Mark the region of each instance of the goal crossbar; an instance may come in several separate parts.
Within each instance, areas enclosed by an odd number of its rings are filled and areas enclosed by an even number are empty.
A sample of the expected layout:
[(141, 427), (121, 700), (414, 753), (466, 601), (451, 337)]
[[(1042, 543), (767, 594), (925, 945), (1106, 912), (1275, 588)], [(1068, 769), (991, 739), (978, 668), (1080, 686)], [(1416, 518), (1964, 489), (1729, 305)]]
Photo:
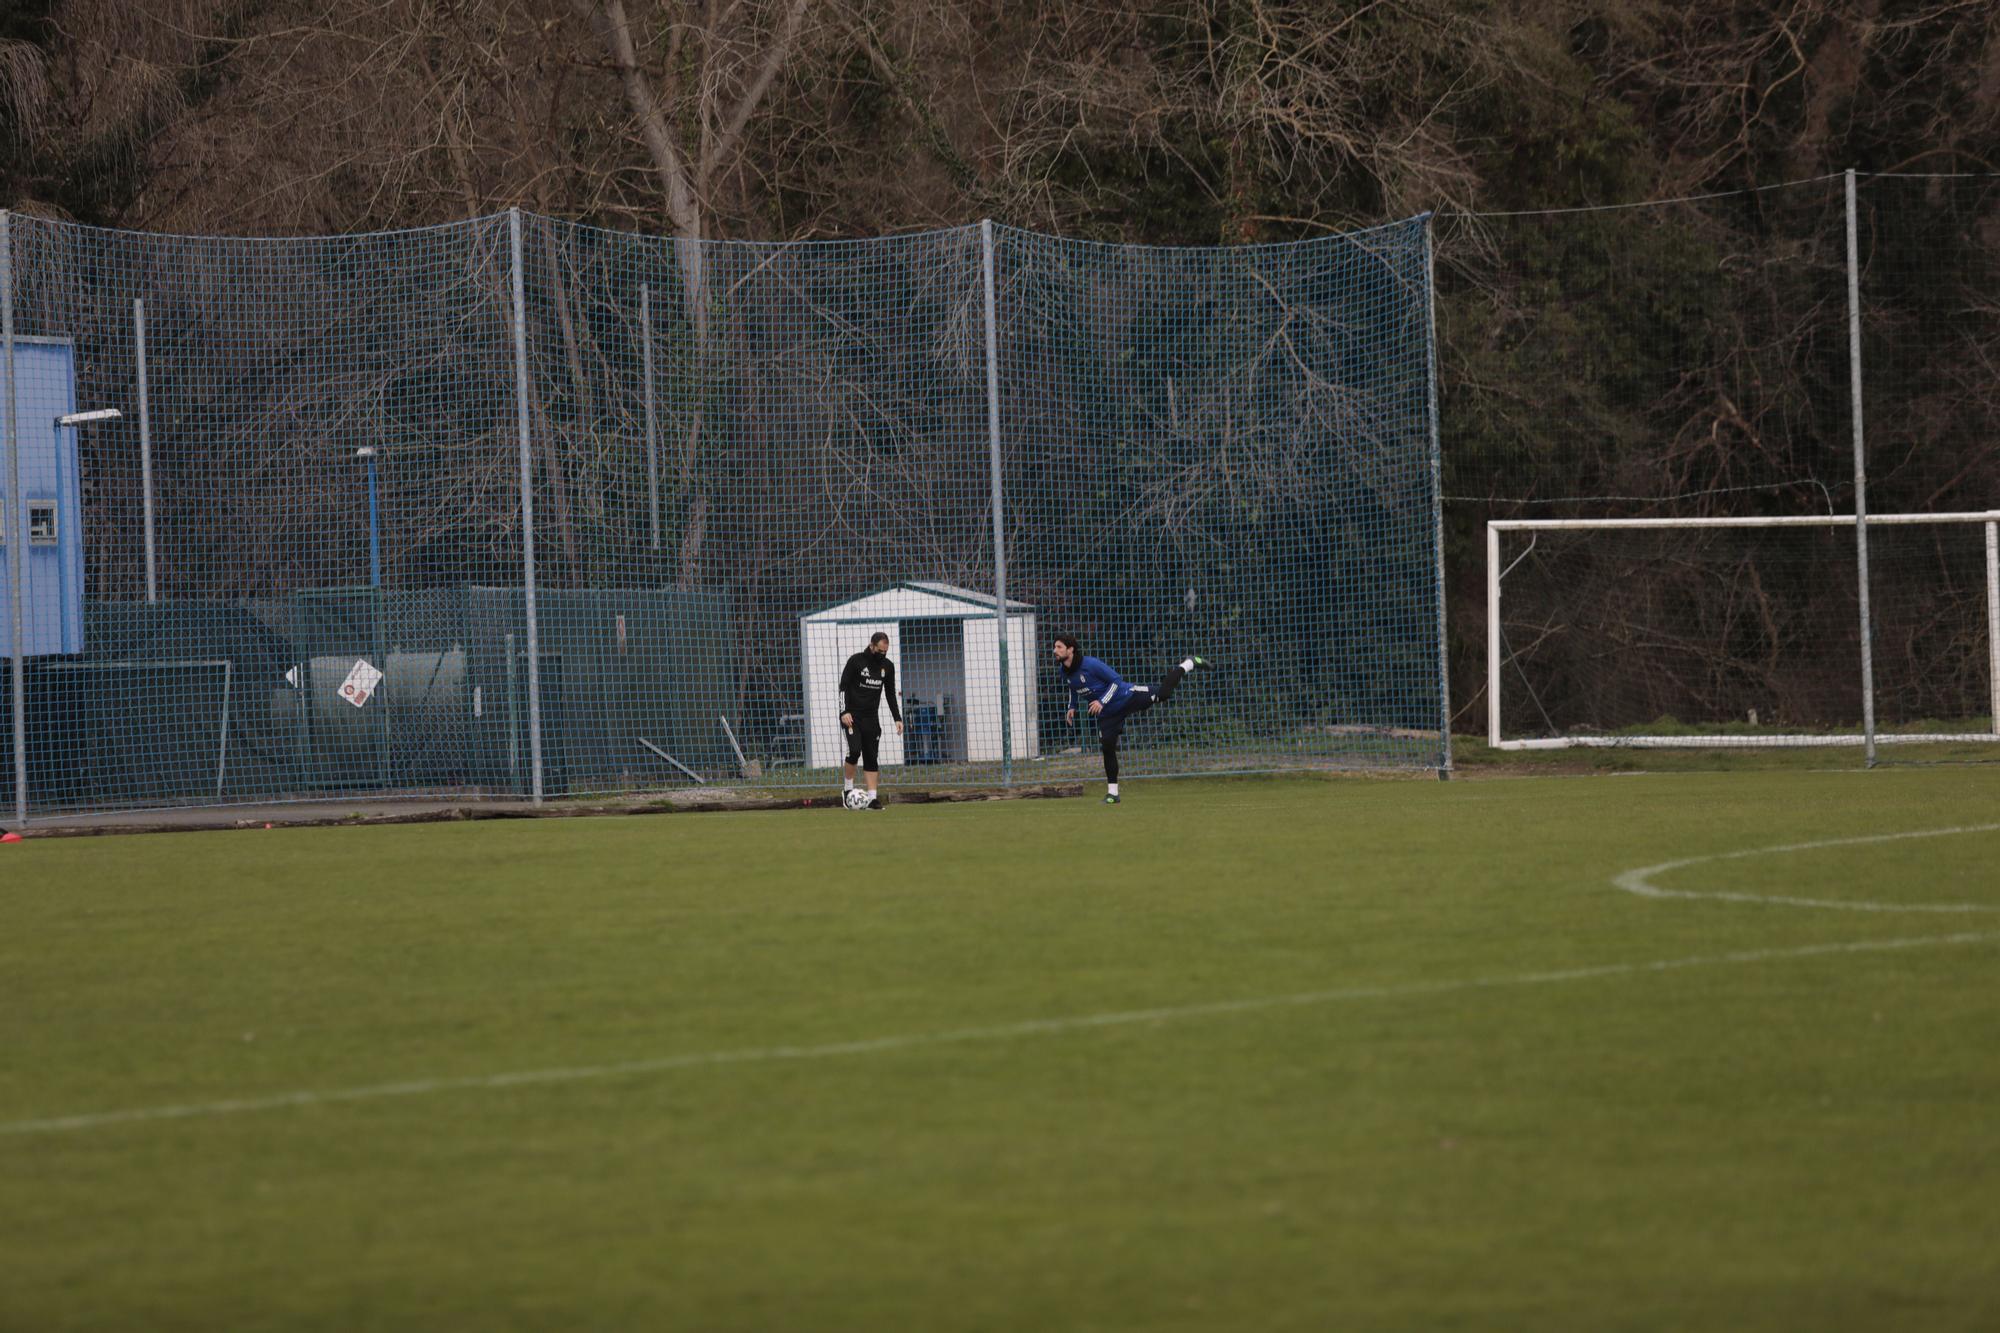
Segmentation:
[(1486, 526), (1488, 743), (1492, 749), (1513, 751), (1570, 748), (1755, 748), (1765, 746), (1858, 746), (1872, 744), (1926, 744), (2000, 741), (2000, 510), (1913, 514), (1868, 514), (1868, 526), (1983, 525), (1985, 530), (1985, 599), (1991, 728), (1985, 732), (1875, 733), (1870, 727), (1854, 733), (1735, 733), (1695, 736), (1651, 736), (1637, 735), (1502, 739), (1501, 706), (1502, 635), (1501, 628), (1501, 533), (1523, 531), (1833, 527), (1854, 527), (1856, 515), (1756, 517), (1489, 520)]

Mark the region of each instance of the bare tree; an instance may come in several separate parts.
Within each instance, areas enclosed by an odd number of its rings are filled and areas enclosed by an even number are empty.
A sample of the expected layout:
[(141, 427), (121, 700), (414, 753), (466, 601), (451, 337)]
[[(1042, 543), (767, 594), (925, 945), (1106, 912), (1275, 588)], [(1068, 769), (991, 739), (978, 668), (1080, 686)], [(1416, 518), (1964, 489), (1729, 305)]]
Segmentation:
[[(809, 0), (777, 0), (761, 5), (729, 0), (683, 7), (665, 16), (659, 80), (644, 66), (624, 0), (570, 0), (575, 13), (591, 25), (623, 93), (633, 126), (655, 174), (676, 241), (687, 322), (695, 341), (697, 362), (705, 367), (711, 355), (710, 314), (702, 242), (709, 235), (720, 191), (740, 166), (746, 131), (799, 45)], [(688, 588), (698, 582), (711, 500), (691, 475), (683, 475), (683, 487), (692, 494), (692, 506), (682, 526), (679, 584)], [(692, 471), (700, 457), (706, 416), (699, 403), (690, 418), (690, 437), (680, 454), (684, 468)]]
[[(1447, 0), (1378, 0), (1338, 7), (1302, 0), (1199, 0), (1166, 19), (1139, 2), (1049, 6), (1043, 46), (1023, 69), (1003, 141), (1004, 175), (1016, 199), (1053, 223), (1070, 226), (1163, 173), (1224, 221), (1218, 241), (1256, 240), (1270, 225), (1292, 234), (1332, 228), (1358, 212), (1411, 211), (1475, 198), (1482, 182), (1473, 146), (1457, 132), (1463, 111), (1489, 86), (1535, 67), (1511, 25), (1467, 15)], [(1115, 161), (1122, 154), (1139, 182), (1099, 176), (1078, 183), (1075, 160)]]
[(810, 0), (777, 0), (761, 5), (732, 0), (680, 7), (664, 20), (663, 87), (643, 68), (624, 0), (570, 0), (574, 10), (592, 26), (617, 77), (660, 187), (676, 235), (691, 241), (705, 236), (719, 186), (739, 165), (748, 125), (763, 105), (774, 81), (797, 51)]

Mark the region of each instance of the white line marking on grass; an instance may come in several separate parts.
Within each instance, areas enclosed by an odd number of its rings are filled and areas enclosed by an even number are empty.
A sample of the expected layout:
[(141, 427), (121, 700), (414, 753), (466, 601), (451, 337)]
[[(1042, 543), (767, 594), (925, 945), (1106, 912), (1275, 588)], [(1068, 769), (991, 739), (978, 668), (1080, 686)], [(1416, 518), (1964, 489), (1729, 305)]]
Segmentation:
[(1497, 977), (1449, 980), (1393, 986), (1356, 987), (1077, 1016), (805, 1046), (776, 1046), (701, 1053), (603, 1065), (521, 1071), (484, 1076), (420, 1080), (180, 1105), (159, 1106), (0, 1123), (0, 1135), (48, 1134), (147, 1122), (218, 1117), (246, 1113), (467, 1091), (580, 1082), (713, 1067), (820, 1060), (977, 1042), (998, 1041), (1358, 1001), (1430, 996), (1673, 972), (1679, 970), (1842, 955), (2000, 942), (2000, 932), (1978, 932), (1758, 950), (1632, 963), (1611, 964)]
[(1983, 824), (1787, 844), (1684, 858), (1624, 872), (1613, 878), (1614, 887), (1643, 897), (1717, 900), (1865, 912), (1912, 912), (1942, 914), (2000, 912), (2000, 905), (1973, 903), (1892, 903), (1872, 901), (1847, 901), (1729, 891), (1671, 890), (1652, 883), (1654, 877), (1668, 872), (1707, 863), (1789, 853), (1917, 839), (2000, 831), (2000, 824)]

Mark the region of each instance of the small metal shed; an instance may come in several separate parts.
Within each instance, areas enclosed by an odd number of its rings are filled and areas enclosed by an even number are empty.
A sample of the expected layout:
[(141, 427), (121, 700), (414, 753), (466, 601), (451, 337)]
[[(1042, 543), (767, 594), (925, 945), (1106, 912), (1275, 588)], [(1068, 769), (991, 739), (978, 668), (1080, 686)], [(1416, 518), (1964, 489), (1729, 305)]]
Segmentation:
[(1029, 758), (1039, 753), (1035, 699), (1037, 638), (1035, 607), (1018, 601), (1008, 602), (1007, 669), (1009, 726), (1003, 736), (998, 618), (993, 596), (939, 582), (917, 581), (904, 583), (799, 616), (808, 764), (817, 768), (839, 765), (846, 751), (839, 721), (839, 677), (850, 655), (865, 648), (875, 632), (887, 632), (907, 725), (904, 736), (897, 736), (885, 705), (880, 712), (885, 729), (879, 758), (882, 764), (974, 762)]

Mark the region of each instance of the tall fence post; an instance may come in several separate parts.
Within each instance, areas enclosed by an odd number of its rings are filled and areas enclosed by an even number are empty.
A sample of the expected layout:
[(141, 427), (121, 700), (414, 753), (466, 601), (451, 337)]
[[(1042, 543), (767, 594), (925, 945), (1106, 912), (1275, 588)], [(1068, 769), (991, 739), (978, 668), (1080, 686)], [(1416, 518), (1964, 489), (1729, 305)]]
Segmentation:
[(1989, 703), (1991, 718), (1991, 729), (1994, 735), (2000, 736), (2000, 524), (1989, 522), (1984, 525), (1989, 679)]
[(154, 487), (150, 441), (149, 381), (145, 311), (143, 297), (133, 300), (142, 491), (143, 495), (143, 532), (146, 587), (146, 600), (149, 605), (157, 602), (157, 575)]
[(523, 249), (520, 209), (509, 209), (513, 337), (515, 348), (518, 447), (523, 535), (524, 603), (527, 661), (531, 779), (532, 801), (541, 805), (544, 794), (543, 749), (541, 727), (541, 697), (530, 433), (529, 384), (526, 342)]
[(1500, 704), (1501, 648), (1501, 602), (1500, 531), (1490, 519), (1486, 526), (1487, 619), (1487, 664), (1486, 681), (1489, 748), (1497, 751), (1501, 746), (1502, 724)]
[(640, 318), (642, 339), (643, 413), (648, 475), (650, 544), (655, 553), (659, 552), (661, 541), (658, 444), (657, 438), (654, 354), (649, 285), (641, 284)]
[(1851, 411), (1855, 482), (1855, 523), (1857, 548), (1865, 765), (1871, 769), (1876, 763), (1875, 706), (1872, 670), (1872, 626), (1866, 508), (1865, 437), (1863, 411), (1863, 382), (1858, 260), (1858, 220), (1856, 171), (1851, 167), (1845, 171), (1845, 194)]
[(1008, 610), (998, 389), (995, 259), (992, 220), (984, 219), (981, 224), (990, 480), (995, 572), (995, 598), (1000, 686), (1001, 741), (1004, 785), (1012, 786), (1010, 622)]
[(1442, 507), (1441, 440), (1438, 385), (1434, 247), (1434, 213), (1424, 218), (1424, 257), (1430, 465), (1433, 495), (1437, 614), (1437, 683), (1439, 691), (1440, 779), (1448, 776), (1453, 768), (1450, 728), (1450, 708), (1445, 597), (1444, 535)]
[(14, 309), (12, 275), (11, 212), (0, 209), (0, 360), (4, 365), (4, 422), (0, 421), (6, 444), (8, 483), (6, 512), (0, 519), (4, 523), (10, 585), (12, 750), (16, 821), (22, 823), (27, 821), (27, 775), (25, 741), (24, 619), (26, 533), (25, 508), (22, 496), (17, 418)]

